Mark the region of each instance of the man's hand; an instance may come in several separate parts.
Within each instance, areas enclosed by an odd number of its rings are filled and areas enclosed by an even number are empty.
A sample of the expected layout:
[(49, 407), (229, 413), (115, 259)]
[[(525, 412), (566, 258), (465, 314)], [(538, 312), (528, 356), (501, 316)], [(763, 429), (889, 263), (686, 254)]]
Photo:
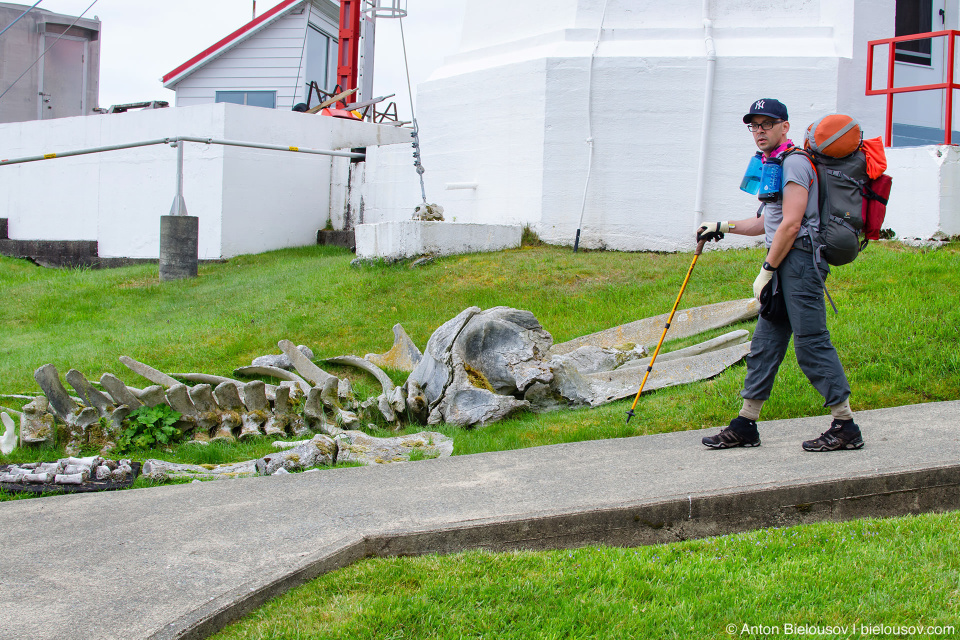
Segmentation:
[(697, 231), (697, 242), (704, 240), (708, 241), (713, 240), (718, 241), (724, 237), (724, 234), (729, 232), (734, 226), (726, 221), (720, 221), (716, 222), (708, 222), (701, 224)]
[(756, 299), (759, 301), (762, 290), (771, 280), (774, 273), (774, 269), (768, 269), (768, 264), (764, 262), (764, 265), (761, 269), (759, 274), (753, 284), (753, 288)]

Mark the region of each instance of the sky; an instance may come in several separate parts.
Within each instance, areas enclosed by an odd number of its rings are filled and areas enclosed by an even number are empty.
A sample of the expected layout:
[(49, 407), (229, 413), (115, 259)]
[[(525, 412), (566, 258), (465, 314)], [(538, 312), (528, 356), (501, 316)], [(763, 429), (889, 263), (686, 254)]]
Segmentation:
[[(174, 92), (164, 88), (159, 78), (252, 19), (253, 0), (166, 0), (162, 2), (147, 2), (143, 0), (98, 0), (84, 17), (98, 16), (101, 22), (100, 106), (155, 100), (174, 101)], [(408, 0), (408, 17), (402, 20), (415, 98), (417, 84), (424, 81), (443, 61), (444, 57), (456, 52), (460, 39), (460, 27), (466, 0)], [(401, 117), (410, 113), (398, 20), (381, 19), (377, 21), (374, 85), (374, 95), (394, 94)], [(42, 0), (37, 8), (74, 16), (80, 16), (94, 0)], [(256, 14), (260, 16), (282, 0), (257, 0)], [(7, 0), (30, 6), (36, 0)]]

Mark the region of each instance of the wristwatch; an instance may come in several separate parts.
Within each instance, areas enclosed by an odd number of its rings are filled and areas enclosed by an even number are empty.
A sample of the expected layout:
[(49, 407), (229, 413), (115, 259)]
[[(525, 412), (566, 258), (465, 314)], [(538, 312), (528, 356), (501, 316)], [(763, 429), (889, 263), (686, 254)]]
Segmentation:
[(772, 267), (769, 263), (765, 261), (762, 266), (763, 269), (769, 271), (776, 271), (776, 268)]

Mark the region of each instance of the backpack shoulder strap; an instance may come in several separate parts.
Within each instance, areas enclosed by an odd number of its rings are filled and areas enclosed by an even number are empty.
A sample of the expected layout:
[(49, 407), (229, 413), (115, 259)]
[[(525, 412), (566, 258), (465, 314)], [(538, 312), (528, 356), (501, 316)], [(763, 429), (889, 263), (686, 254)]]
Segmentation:
[(806, 157), (814, 172), (818, 177), (819, 182), (819, 175), (816, 164), (812, 155), (806, 151), (796, 146), (791, 146), (780, 156), (785, 159), (788, 156), (796, 153)]
[(813, 154), (801, 148), (795, 146), (791, 146), (780, 156), (785, 159), (788, 155), (799, 154), (805, 157), (809, 162), (814, 173), (817, 178), (818, 188), (818, 213), (823, 211), (827, 195), (824, 177), (824, 171), (818, 169), (817, 163)]
[[(825, 285), (824, 279), (820, 272), (819, 264), (822, 259), (821, 254), (823, 246), (819, 239), (814, 237), (813, 233), (809, 226), (804, 224), (801, 230), (801, 234), (805, 230), (811, 241), (812, 247), (812, 255), (814, 271), (818, 277), (822, 288), (835, 313), (838, 314), (837, 308)], [(826, 190), (823, 172), (819, 171), (816, 163), (812, 154), (804, 150), (794, 146), (787, 149), (781, 156), (785, 158), (788, 154), (798, 153), (807, 158), (813, 170), (818, 182), (818, 213), (823, 213), (826, 196)]]

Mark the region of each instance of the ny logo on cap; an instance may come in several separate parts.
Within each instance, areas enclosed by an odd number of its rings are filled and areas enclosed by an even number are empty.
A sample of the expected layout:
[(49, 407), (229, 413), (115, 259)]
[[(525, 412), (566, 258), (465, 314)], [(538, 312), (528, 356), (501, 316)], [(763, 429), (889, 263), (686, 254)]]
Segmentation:
[(755, 109), (763, 109), (764, 107), (764, 100), (758, 100), (755, 105)]

